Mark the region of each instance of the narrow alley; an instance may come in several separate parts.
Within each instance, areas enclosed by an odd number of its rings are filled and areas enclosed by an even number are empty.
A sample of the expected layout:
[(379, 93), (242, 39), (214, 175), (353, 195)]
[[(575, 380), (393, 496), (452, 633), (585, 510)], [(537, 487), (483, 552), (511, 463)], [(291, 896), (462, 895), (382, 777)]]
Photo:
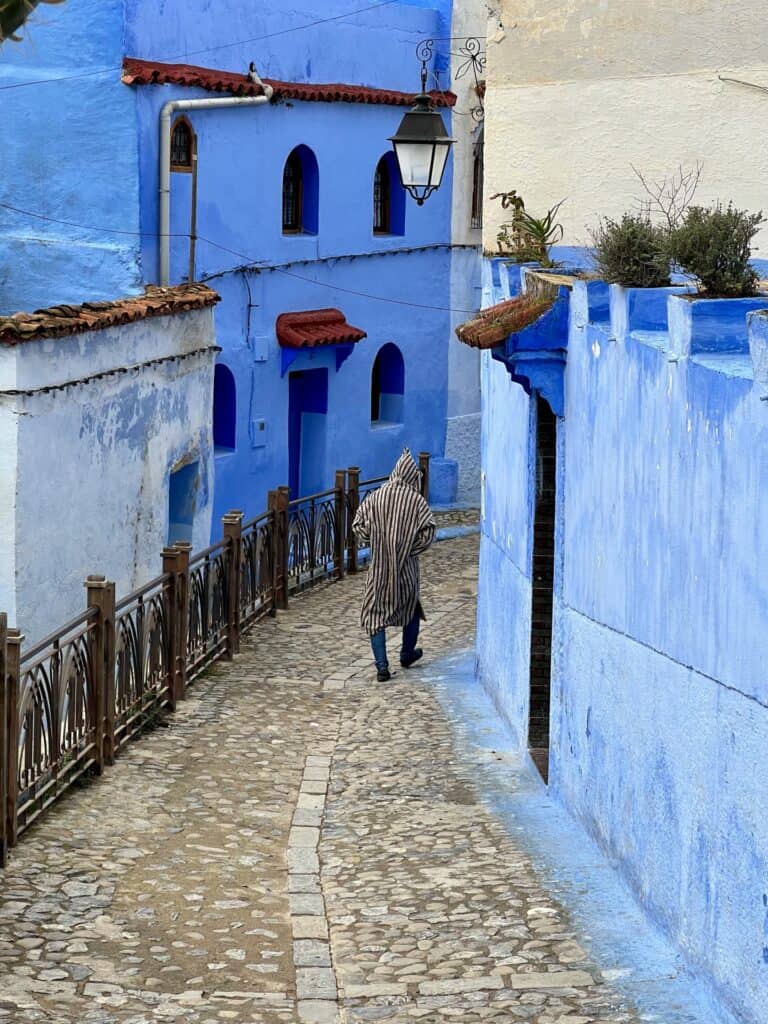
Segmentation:
[[(429, 663), (384, 685), (373, 682), (369, 650), (356, 625), (362, 575), (306, 593), (285, 613), (261, 623), (244, 638), (243, 653), (232, 663), (220, 664), (194, 687), (176, 715), (126, 751), (109, 775), (64, 799), (24, 837), (4, 878), (0, 911), (0, 1020), (138, 1024), (171, 1019), (198, 1024), (218, 1022), (520, 1020), (546, 1024), (634, 1024), (639, 1019), (580, 944), (569, 917), (537, 876), (527, 855), (483, 799), (429, 680)], [(477, 537), (441, 542), (424, 558), (425, 646), (430, 660), (470, 646), (475, 609)]]

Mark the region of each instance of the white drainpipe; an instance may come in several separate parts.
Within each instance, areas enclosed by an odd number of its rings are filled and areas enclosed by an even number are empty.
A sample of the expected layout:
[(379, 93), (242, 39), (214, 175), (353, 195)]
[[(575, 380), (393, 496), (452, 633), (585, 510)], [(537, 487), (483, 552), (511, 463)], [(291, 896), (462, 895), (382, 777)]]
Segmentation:
[(273, 94), (273, 88), (260, 80), (253, 69), (249, 76), (252, 81), (263, 86), (265, 94), (258, 96), (234, 96), (184, 100), (173, 100), (165, 103), (161, 110), (159, 128), (160, 132), (159, 217), (159, 284), (166, 287), (169, 283), (170, 249), (170, 179), (171, 118), (176, 111), (203, 110), (262, 105), (270, 101)]

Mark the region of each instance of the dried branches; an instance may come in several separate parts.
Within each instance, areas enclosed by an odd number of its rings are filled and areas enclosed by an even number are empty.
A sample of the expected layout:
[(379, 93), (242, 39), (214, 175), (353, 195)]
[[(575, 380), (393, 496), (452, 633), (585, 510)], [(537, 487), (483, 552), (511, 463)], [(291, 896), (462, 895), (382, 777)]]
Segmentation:
[(646, 194), (645, 198), (638, 199), (641, 217), (651, 220), (659, 216), (671, 232), (682, 223), (686, 212), (693, 202), (703, 172), (703, 164), (697, 161), (695, 167), (687, 169), (682, 164), (670, 175), (665, 175), (662, 180), (650, 181), (635, 165), (630, 165), (641, 184)]

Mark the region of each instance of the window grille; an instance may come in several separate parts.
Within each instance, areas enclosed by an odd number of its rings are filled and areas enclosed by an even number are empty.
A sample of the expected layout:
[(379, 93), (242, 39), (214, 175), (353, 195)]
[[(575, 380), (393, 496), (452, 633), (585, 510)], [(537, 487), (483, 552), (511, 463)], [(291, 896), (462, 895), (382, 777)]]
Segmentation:
[(294, 151), (288, 158), (285, 166), (283, 180), (283, 193), (282, 216), (283, 232), (300, 232), (302, 228), (302, 165), (300, 155)]
[(473, 186), (471, 216), (471, 228), (482, 228), (483, 219), (483, 199), (484, 177), (483, 146), (482, 139), (475, 146), (474, 150), (473, 171)]
[(374, 208), (374, 219), (373, 228), (375, 234), (389, 234), (391, 229), (391, 182), (389, 170), (385, 158), (381, 159), (375, 171), (373, 200)]
[(190, 125), (186, 118), (179, 118), (174, 125), (171, 138), (171, 153), (170, 162), (172, 171), (192, 171), (192, 165), (194, 142), (194, 134)]

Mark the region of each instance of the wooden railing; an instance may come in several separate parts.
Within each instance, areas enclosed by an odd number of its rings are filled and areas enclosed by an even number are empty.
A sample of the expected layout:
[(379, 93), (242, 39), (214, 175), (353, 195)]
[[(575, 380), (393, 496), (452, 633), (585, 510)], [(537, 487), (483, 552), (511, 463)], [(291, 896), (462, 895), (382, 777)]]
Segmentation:
[[(351, 526), (360, 502), (385, 481), (386, 477), (362, 481), (357, 466), (336, 472), (333, 489), (291, 501), (287, 486), (270, 492), (267, 511), (244, 525), (240, 511), (223, 516), (223, 540), (194, 555), (189, 544), (177, 543), (162, 550), (162, 574), (116, 603), (115, 585), (101, 576), (88, 576), (86, 610), (26, 652), (21, 631), (7, 627), (7, 616), (0, 612), (0, 868), (21, 833), (87, 772), (101, 775), (124, 746), (184, 698), (187, 687), (215, 661), (238, 654), (241, 633), (265, 616), (288, 607), (289, 597), (305, 588), (355, 572), (368, 553), (360, 549)], [(422, 493), (428, 495), (429, 455), (421, 453)]]

